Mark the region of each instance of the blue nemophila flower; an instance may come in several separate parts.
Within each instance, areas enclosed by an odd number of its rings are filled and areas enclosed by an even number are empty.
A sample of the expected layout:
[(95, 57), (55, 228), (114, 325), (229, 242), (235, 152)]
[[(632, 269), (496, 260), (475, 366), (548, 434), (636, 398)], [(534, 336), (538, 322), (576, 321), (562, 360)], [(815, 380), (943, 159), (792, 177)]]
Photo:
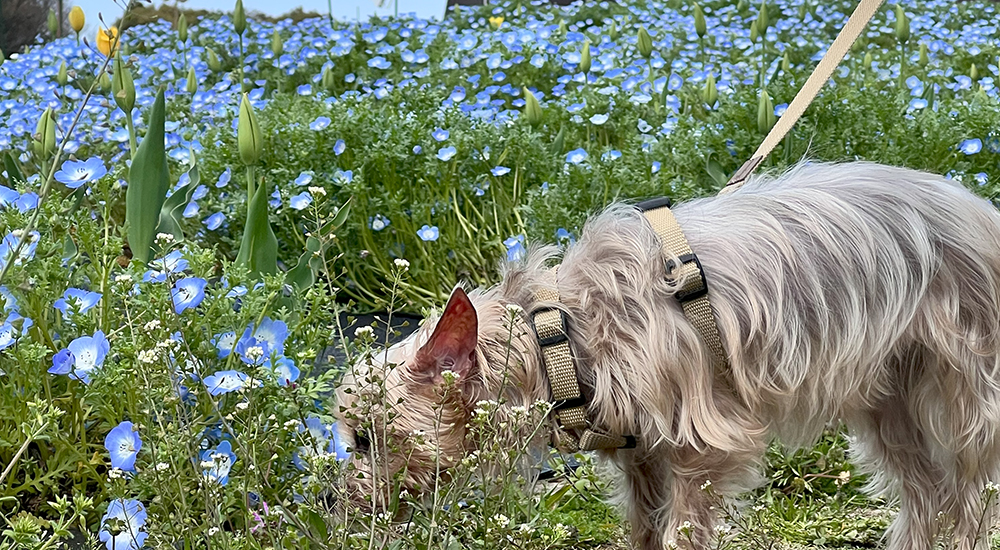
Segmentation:
[(330, 125), (331, 121), (329, 117), (324, 116), (320, 116), (315, 119), (309, 126), (311, 130), (317, 131), (322, 130), (326, 128)]
[(918, 110), (926, 108), (928, 105), (928, 101), (924, 99), (920, 98), (913, 98), (910, 102), (908, 106), (908, 110)]
[(40, 199), (39, 195), (33, 192), (29, 192), (19, 196), (12, 204), (19, 212), (24, 213), (34, 209), (38, 207)]
[(436, 141), (441, 142), (447, 140), (450, 134), (449, 131), (441, 128), (437, 128), (430, 134)]
[(437, 158), (442, 161), (449, 161), (455, 156), (457, 152), (456, 148), (452, 146), (440, 148), (437, 154)]
[(162, 258), (153, 260), (150, 264), (154, 269), (147, 271), (143, 277), (143, 282), (165, 282), (168, 274), (173, 274), (181, 272), (188, 268), (188, 261), (183, 258), (180, 251), (175, 250)]
[(334, 148), (333, 146), (333, 151), (335, 155), (339, 156), (345, 152), (346, 148), (346, 142), (342, 139), (338, 139), (335, 143)]
[(426, 241), (436, 241), (439, 237), (439, 230), (437, 226), (430, 226), (425, 224), (417, 231), (417, 235), (421, 240)]
[(278, 320), (273, 320), (265, 316), (257, 328), (254, 331), (252, 325), (245, 330), (241, 340), (255, 339), (259, 342), (265, 342), (267, 345), (268, 357), (272, 353), (279, 356), (283, 355), (284, 351), (284, 344), (288, 336), (288, 330), (287, 325), (284, 321)]
[(298, 186), (305, 186), (309, 184), (313, 181), (314, 174), (310, 171), (304, 171), (299, 173), (299, 176), (294, 180), (294, 184)]
[(220, 212), (216, 212), (203, 220), (203, 222), (207, 229), (211, 230), (215, 230), (219, 228), (226, 220), (225, 215)]
[(297, 210), (302, 210), (308, 207), (311, 203), (313, 199), (310, 193), (306, 191), (294, 196), (290, 197), (288, 203), (291, 208)]
[(189, 219), (198, 215), (200, 211), (200, 208), (196, 201), (190, 201), (186, 206), (182, 214), (185, 219)]
[(601, 161), (613, 161), (621, 158), (622, 154), (619, 150), (609, 150), (602, 154)]
[(661, 163), (658, 161), (654, 161), (651, 166), (651, 173), (654, 174), (660, 171), (661, 167)]
[(171, 294), (175, 312), (179, 314), (188, 309), (195, 308), (202, 302), (205, 297), (205, 288), (208, 282), (204, 279), (195, 277), (190, 277), (178, 280), (172, 289)]
[(299, 425), (298, 432), (309, 434), (303, 439), (308, 445), (299, 447), (297, 451), (293, 456), (293, 464), (298, 468), (303, 470), (307, 467), (302, 458), (320, 456), (333, 455), (337, 460), (342, 461), (350, 458), (350, 452), (345, 439), (340, 433), (338, 423), (324, 424), (321, 419), (315, 416), (308, 416), (303, 424)]
[(566, 162), (572, 164), (577, 165), (585, 161), (588, 157), (588, 153), (582, 148), (578, 148), (567, 153), (566, 158)]
[[(0, 242), (0, 269), (12, 259), (14, 251), (18, 246), (23, 235), (23, 230), (15, 230), (6, 234)], [(40, 236), (39, 231), (30, 231), (27, 244), (22, 246), (17, 258), (13, 258), (14, 265), (20, 265), (34, 258)]]
[(507, 174), (511, 171), (510, 168), (503, 166), (497, 166), (490, 170), (494, 176), (499, 177)]
[(373, 231), (380, 231), (386, 227), (391, 223), (389, 219), (384, 217), (380, 214), (376, 214), (373, 218), (370, 218), (370, 226)]
[(271, 361), (267, 361), (264, 365), (264, 367), (274, 372), (277, 378), (277, 381), (280, 386), (287, 386), (297, 380), (300, 374), (299, 370), (292, 359), (282, 356), (272, 363)]
[(238, 340), (235, 331), (231, 331), (217, 335), (212, 341), (216, 346), (218, 350), (218, 358), (226, 358), (233, 350)]
[(217, 188), (221, 188), (227, 186), (231, 178), (231, 168), (227, 167), (225, 171), (220, 175), (215, 185)]
[(418, 155), (422, 153), (422, 147), (419, 145), (415, 145), (412, 150), (412, 151), (414, 155)]
[(134, 473), (136, 457), (142, 446), (142, 442), (136, 429), (131, 421), (123, 421), (106, 435), (104, 444), (110, 455), (111, 467)]
[(17, 330), (8, 322), (4, 322), (0, 327), (0, 350), (6, 349), (15, 343), (17, 336)]
[(609, 115), (605, 114), (595, 114), (589, 119), (592, 124), (597, 125), (603, 125), (609, 119)]
[(55, 374), (68, 374), (71, 378), (79, 380), (85, 384), (89, 384), (91, 373), (96, 369), (101, 366), (110, 350), (110, 345), (103, 332), (99, 330), (92, 336), (84, 336), (76, 338), (68, 345), (67, 349), (61, 350), (53, 359), (53, 365), (48, 372)]
[[(142, 503), (134, 499), (114, 499), (110, 504), (101, 521), (101, 528), (99, 534), (99, 540), (105, 543), (107, 550), (136, 550), (142, 547), (148, 535), (142, 529), (147, 519), (147, 512)], [(117, 520), (112, 523), (108, 520)]]
[(978, 153), (982, 150), (982, 140), (978, 138), (963, 140), (959, 145), (959, 150), (966, 155), (970, 155)]
[(54, 355), (52, 360), (53, 366), (48, 369), (48, 372), (52, 374), (69, 374), (72, 370), (75, 359), (72, 353), (69, 349), (62, 349)]
[(94, 307), (102, 297), (100, 293), (88, 291), (76, 288), (69, 288), (64, 293), (63, 297), (59, 299), (54, 303), (54, 307), (58, 310), (62, 312), (64, 318), (68, 320), (72, 317), (74, 308), (79, 313), (83, 313)]
[(525, 239), (524, 235), (518, 235), (516, 236), (512, 236), (505, 240), (503, 243), (507, 249), (507, 257), (508, 261), (516, 261), (522, 258), (526, 252), (523, 244)]
[(93, 157), (85, 161), (80, 161), (68, 160), (64, 162), (60, 169), (54, 176), (56, 180), (70, 188), (75, 189), (85, 184), (99, 179), (107, 174), (107, 170), (102, 160), (97, 157)]
[(215, 481), (224, 486), (228, 483), (230, 473), (233, 465), (238, 458), (232, 451), (232, 447), (230, 441), (223, 441), (214, 449), (209, 449), (201, 452), (201, 459), (204, 476), (210, 480)]
[(212, 396), (216, 396), (243, 389), (250, 380), (250, 377), (244, 373), (234, 370), (227, 370), (223, 371), (218, 371), (211, 375), (205, 377), (202, 381)]
[(571, 245), (575, 240), (572, 234), (567, 230), (563, 228), (558, 228), (556, 232), (556, 237), (557, 241), (561, 242), (568, 241)]

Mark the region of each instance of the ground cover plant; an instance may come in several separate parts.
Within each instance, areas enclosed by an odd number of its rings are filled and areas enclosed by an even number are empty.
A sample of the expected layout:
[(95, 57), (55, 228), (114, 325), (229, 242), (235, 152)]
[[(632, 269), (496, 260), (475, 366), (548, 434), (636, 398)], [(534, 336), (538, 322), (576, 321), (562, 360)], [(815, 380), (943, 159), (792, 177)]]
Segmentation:
[[(502, 417), (496, 404), (483, 403), (470, 433), (487, 445), (434, 490), (429, 502), (406, 494), (368, 515), (344, 505), (345, 448), (330, 424), (332, 388), (348, 365), (373, 360), (386, 344), (365, 327), (347, 329), (341, 312), (421, 313), (440, 303), (457, 280), (492, 283), (498, 261), (517, 259), (528, 240), (571, 243), (587, 215), (614, 201), (664, 194), (681, 199), (713, 193), (750, 154), (797, 91), (852, 9), (852, 2), (669, 1), (560, 7), (512, 1), (450, 11), (444, 22), (402, 18), (346, 24), (319, 18), (271, 23), (246, 20), (240, 5), (230, 14), (148, 24), (35, 45), (0, 64), (0, 293), (4, 305), (0, 341), (0, 548), (53, 548), (73, 537), (85, 547), (344, 548), (625, 547), (626, 526), (600, 499), (608, 494), (589, 456), (532, 456), (512, 434), (544, 430), (545, 404)], [(994, 199), (1000, 174), (997, 13), (991, 2), (928, 2), (887, 5), (768, 165), (774, 169), (802, 159), (866, 159), (944, 173)], [(777, 445), (769, 455), (769, 484), (739, 503), (718, 501), (731, 529), (720, 533), (719, 547), (876, 545), (892, 504), (865, 500), (845, 452), (845, 436), (833, 429), (816, 448), (787, 456)], [(539, 482), (530, 474), (543, 460), (557, 473), (556, 482)], [(382, 376), (372, 376), (364, 399), (380, 399)]]

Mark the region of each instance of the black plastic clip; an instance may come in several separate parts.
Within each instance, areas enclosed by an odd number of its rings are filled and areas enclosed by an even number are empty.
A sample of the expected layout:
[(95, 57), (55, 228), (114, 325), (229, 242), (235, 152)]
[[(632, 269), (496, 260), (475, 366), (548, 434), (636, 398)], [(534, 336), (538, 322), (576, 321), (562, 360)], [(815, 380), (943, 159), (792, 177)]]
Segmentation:
[(659, 197), (639, 202), (634, 206), (643, 212), (663, 207), (669, 208), (672, 204), (670, 197)]
[[(532, 326), (541, 347), (546, 347), (568, 341), (567, 319), (564, 311), (554, 307), (543, 307), (533, 311), (531, 316)], [(561, 325), (561, 332), (557, 334), (543, 338), (539, 336), (537, 327), (535, 324), (535, 317), (539, 314), (548, 311), (558, 311), (560, 315)]]
[[(699, 298), (707, 294), (708, 290), (707, 282), (704, 271), (697, 256), (694, 253), (682, 255), (678, 258), (681, 264), (686, 264), (693, 263), (696, 265), (701, 282), (700, 288), (693, 289), (688, 291), (678, 290), (675, 295), (676, 299), (682, 303)], [(673, 273), (675, 269), (679, 267), (673, 259), (669, 259), (665, 261), (666, 267), (668, 273)]]

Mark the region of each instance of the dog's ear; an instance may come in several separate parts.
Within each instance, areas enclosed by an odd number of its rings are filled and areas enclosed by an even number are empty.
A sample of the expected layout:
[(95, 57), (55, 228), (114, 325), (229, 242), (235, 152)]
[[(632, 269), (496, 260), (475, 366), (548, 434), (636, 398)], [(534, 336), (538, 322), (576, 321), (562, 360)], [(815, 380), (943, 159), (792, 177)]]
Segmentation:
[(476, 310), (464, 290), (455, 288), (429, 340), (417, 352), (413, 366), (414, 371), (438, 381), (442, 371), (450, 370), (459, 375), (460, 379), (466, 379), (476, 366), (476, 349), (478, 337), (478, 320)]

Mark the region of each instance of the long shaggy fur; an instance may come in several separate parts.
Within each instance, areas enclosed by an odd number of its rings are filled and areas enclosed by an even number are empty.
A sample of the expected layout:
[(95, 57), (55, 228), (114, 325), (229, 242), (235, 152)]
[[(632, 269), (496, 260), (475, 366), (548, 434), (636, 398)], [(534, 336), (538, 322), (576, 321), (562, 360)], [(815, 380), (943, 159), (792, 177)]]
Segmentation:
[[(757, 177), (734, 194), (690, 201), (672, 209), (706, 272), (715, 318), (731, 363), (725, 371), (713, 368), (709, 350), (682, 311), (667, 280), (659, 241), (640, 213), (629, 205), (614, 205), (588, 222), (579, 241), (564, 254), (557, 283), (592, 421), (610, 431), (639, 436), (639, 448), (603, 453), (620, 471), (621, 498), (627, 507), (637, 549), (662, 549), (685, 520), (693, 526), (695, 546), (707, 542), (715, 518), (701, 485), (710, 480), (716, 490), (733, 493), (755, 485), (764, 448), (773, 437), (793, 445), (810, 444), (831, 421), (844, 420), (852, 431), (856, 464), (872, 474), (871, 490), (899, 498), (900, 512), (887, 533), (889, 550), (930, 549), (945, 517), (959, 549), (983, 548), (993, 509), (983, 515), (982, 488), (1000, 476), (1000, 220), (994, 207), (957, 184), (934, 175), (869, 163), (802, 165), (776, 178)], [(472, 295), (480, 319), (477, 371), (465, 381), (466, 408), (473, 399), (498, 397), (507, 332), (499, 321), (510, 302), (531, 311), (533, 291), (551, 282), (544, 268), (554, 251), (544, 248), (532, 251), (523, 263), (506, 268), (501, 285)], [(529, 335), (512, 339), (517, 383), (502, 390), (515, 405), (548, 396), (537, 344)], [(412, 350), (433, 331), (433, 320), (404, 345)], [(413, 384), (399, 383), (393, 390), (402, 396), (421, 394)], [(460, 441), (441, 451), (459, 454), (471, 451)], [(408, 470), (426, 472), (427, 466), (410, 461)], [(398, 352), (403, 367), (412, 353)]]

